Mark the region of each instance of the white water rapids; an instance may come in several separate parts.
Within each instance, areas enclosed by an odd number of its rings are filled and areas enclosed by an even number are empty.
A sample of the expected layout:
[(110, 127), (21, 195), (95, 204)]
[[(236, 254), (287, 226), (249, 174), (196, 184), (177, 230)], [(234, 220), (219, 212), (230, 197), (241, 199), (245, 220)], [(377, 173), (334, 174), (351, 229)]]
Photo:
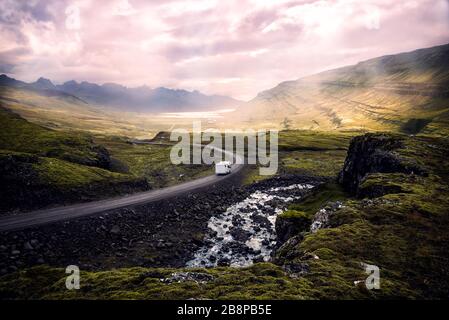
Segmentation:
[(258, 261), (268, 261), (276, 244), (275, 223), (277, 215), (283, 212), (289, 203), (300, 198), (314, 186), (310, 184), (296, 184), (283, 187), (277, 187), (262, 191), (256, 191), (244, 200), (231, 206), (222, 214), (211, 217), (208, 223), (209, 231), (205, 238), (205, 243), (195, 254), (193, 259), (187, 262), (186, 267), (212, 267), (222, 264), (238, 267), (248, 266)]

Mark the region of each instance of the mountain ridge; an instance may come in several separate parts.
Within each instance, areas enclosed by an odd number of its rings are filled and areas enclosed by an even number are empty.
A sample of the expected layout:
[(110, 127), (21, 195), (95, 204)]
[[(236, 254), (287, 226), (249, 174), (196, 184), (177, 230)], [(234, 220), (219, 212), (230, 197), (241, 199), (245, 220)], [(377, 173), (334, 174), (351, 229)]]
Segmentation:
[(327, 130), (344, 129), (397, 130), (415, 117), (429, 122), (429, 128), (440, 120), (447, 121), (448, 107), (444, 101), (449, 97), (449, 44), (420, 49), (408, 52), (372, 58), (352, 65), (325, 71), (295, 80), (285, 81), (270, 89), (262, 91), (239, 110), (243, 123), (262, 123), (269, 126), (285, 128), (285, 122), (290, 128)]
[(158, 87), (153, 89), (147, 86), (143, 86), (130, 88), (116, 83), (105, 83), (100, 85), (86, 81), (78, 82), (74, 80), (70, 80), (63, 83), (55, 85), (48, 79), (41, 77), (34, 82), (29, 83), (9, 77), (4, 73), (0, 77), (0, 86), (16, 87), (36, 91), (45, 95), (51, 94), (64, 96), (65, 95), (71, 96), (89, 104), (102, 105), (118, 109), (122, 111), (153, 112), (172, 111), (193, 111), (210, 110), (235, 107), (243, 102), (228, 96), (218, 95), (206, 95), (196, 90), (192, 91), (188, 91), (183, 89), (171, 89), (163, 87)]

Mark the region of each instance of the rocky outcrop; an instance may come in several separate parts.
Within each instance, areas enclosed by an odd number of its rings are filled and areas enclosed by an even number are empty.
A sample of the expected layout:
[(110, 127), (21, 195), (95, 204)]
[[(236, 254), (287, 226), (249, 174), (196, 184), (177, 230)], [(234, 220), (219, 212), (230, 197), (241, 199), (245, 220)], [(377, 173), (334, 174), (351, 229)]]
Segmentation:
[(65, 188), (47, 181), (41, 177), (40, 172), (36, 169), (43, 160), (37, 156), (25, 153), (0, 153), (0, 179), (3, 187), (0, 190), (0, 214), (15, 210), (26, 211), (37, 209), (52, 205), (61, 204), (67, 204), (87, 201), (141, 191), (150, 190), (150, 186), (145, 178), (130, 176), (126, 179), (107, 180), (92, 182), (88, 184), (82, 184)]
[(417, 165), (412, 164), (404, 160), (396, 151), (403, 147), (401, 135), (370, 133), (365, 135), (356, 137), (352, 139), (344, 165), (343, 169), (339, 175), (339, 181), (350, 193), (357, 194), (359, 186), (368, 173), (412, 173), (423, 174), (425, 171)]
[(277, 240), (277, 246), (279, 247), (289, 239), (294, 236), (300, 233), (308, 230), (311, 224), (311, 220), (307, 217), (301, 212), (293, 210), (289, 210), (278, 216), (275, 223), (275, 227)]
[(320, 229), (330, 227), (330, 219), (334, 213), (343, 207), (343, 203), (341, 201), (338, 201), (334, 202), (329, 202), (326, 206), (322, 208), (317, 212), (316, 212), (312, 222), (310, 226), (310, 232), (314, 233), (318, 231)]

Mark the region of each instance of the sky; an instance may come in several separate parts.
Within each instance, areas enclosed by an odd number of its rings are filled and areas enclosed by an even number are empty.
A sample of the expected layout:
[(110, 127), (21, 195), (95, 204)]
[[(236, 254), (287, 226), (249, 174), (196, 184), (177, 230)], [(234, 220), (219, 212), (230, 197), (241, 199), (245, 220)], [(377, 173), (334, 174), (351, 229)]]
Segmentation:
[(184, 0), (0, 0), (0, 71), (23, 81), (33, 81), (42, 76), (60, 84), (71, 79), (101, 83), (113, 82), (132, 87), (146, 85), (153, 88), (161, 86), (191, 90), (198, 90), (207, 94), (222, 94), (245, 100), (251, 99), (259, 92), (275, 86), (282, 81), (295, 79), (321, 71), (354, 63), (381, 55), (397, 53), (440, 44), (449, 43), (449, 0), (328, 0)]

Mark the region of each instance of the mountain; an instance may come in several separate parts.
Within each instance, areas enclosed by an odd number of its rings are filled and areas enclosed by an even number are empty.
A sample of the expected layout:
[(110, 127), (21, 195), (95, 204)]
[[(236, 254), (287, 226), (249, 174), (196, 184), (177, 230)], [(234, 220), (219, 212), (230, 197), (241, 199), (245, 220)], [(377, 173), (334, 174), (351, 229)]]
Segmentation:
[(36, 82), (29, 84), (30, 87), (37, 90), (55, 90), (57, 89), (50, 80), (42, 77), (40, 77)]
[(0, 77), (0, 86), (20, 87), (22, 87), (26, 86), (26, 83), (15, 79), (13, 78), (11, 78), (4, 74), (1, 74)]
[(177, 89), (170, 89), (162, 87), (152, 89), (146, 86), (130, 88), (114, 83), (106, 83), (101, 85), (84, 81), (79, 83), (73, 80), (68, 81), (61, 85), (55, 85), (48, 79), (42, 77), (32, 83), (27, 83), (13, 79), (3, 74), (0, 77), (0, 86), (6, 86), (32, 90), (47, 96), (69, 96), (91, 104), (109, 107), (123, 111), (154, 112), (169, 112), (190, 111), (213, 110), (236, 107), (243, 102), (227, 96), (215, 95), (206, 95), (196, 91), (189, 91)]
[(162, 87), (152, 89), (146, 86), (134, 88), (129, 88), (113, 83), (106, 83), (102, 85), (86, 82), (77, 83), (76, 81), (70, 81), (56, 87), (60, 90), (75, 95), (89, 102), (90, 103), (117, 107), (132, 111), (187, 111), (219, 109), (226, 107), (235, 107), (242, 102), (229, 97), (216, 95), (209, 96), (196, 91), (190, 91), (175, 89), (169, 89)]
[(63, 98), (70, 101), (85, 104), (86, 102), (79, 98), (75, 96), (65, 92), (57, 89), (50, 80), (41, 77), (37, 81), (32, 83), (28, 83), (18, 80), (9, 77), (4, 74), (0, 75), (0, 97), (0, 98), (4, 98), (1, 86), (6, 87), (29, 90), (42, 96), (51, 97), (56, 97)]
[(449, 44), (422, 49), (411, 52), (379, 57), (348, 66), (324, 72), (292, 81), (286, 81), (271, 89), (262, 92), (238, 110), (244, 124), (252, 124), (256, 123), (278, 127), (293, 127), (303, 129), (318, 129), (323, 130), (346, 129), (402, 130), (417, 123), (426, 124), (418, 130), (437, 130), (443, 122), (447, 125), (449, 117), (448, 101), (449, 95)]

